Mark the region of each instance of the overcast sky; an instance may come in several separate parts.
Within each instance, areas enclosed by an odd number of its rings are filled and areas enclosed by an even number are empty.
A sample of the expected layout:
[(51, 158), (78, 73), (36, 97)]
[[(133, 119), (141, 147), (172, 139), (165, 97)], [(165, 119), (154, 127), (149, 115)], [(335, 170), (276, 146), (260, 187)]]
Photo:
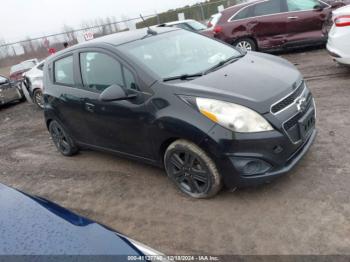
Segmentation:
[(60, 32), (64, 24), (70, 25), (75, 28), (79, 28), (82, 21), (99, 18), (104, 18), (107, 16), (114, 16), (120, 21), (121, 16), (136, 17), (141, 13), (146, 15), (174, 8), (201, 2), (200, 0), (1, 0), (0, 31), (0, 38), (2, 37), (9, 41), (15, 41), (24, 39), (28, 36), (35, 37), (51, 33)]

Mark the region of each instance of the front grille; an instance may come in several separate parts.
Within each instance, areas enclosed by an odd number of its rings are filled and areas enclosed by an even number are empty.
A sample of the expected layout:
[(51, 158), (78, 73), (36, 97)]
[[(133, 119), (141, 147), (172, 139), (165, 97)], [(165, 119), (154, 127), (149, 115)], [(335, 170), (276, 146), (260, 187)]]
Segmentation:
[(296, 99), (297, 98), (301, 95), (305, 87), (304, 81), (302, 81), (302, 82), (293, 93), (288, 96), (282, 100), (271, 107), (271, 112), (275, 114), (276, 113), (282, 110), (292, 104), (293, 104)]
[(305, 109), (302, 113), (299, 113), (294, 116), (283, 124), (283, 127), (285, 131), (288, 135), (291, 140), (295, 143), (301, 140), (302, 138), (302, 134), (300, 133), (299, 126), (299, 121), (308, 111), (312, 105), (313, 101), (313, 97), (312, 97), (311, 93), (310, 93), (307, 98), (307, 105)]

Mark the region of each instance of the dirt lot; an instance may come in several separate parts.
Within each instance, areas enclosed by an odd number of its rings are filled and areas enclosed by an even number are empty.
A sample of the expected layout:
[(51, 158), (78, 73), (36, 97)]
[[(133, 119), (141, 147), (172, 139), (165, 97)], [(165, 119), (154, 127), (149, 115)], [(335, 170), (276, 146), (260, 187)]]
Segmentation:
[(328, 57), (323, 49), (282, 55), (296, 64), (305, 75), (317, 101), (319, 134), (315, 144), (305, 158), (295, 170), (281, 179), (263, 187), (240, 190), (233, 193), (225, 191), (212, 200), (193, 200), (178, 192), (161, 170), (104, 153), (85, 151), (72, 158), (65, 158), (56, 151), (45, 128), (42, 113), (33, 106), (26, 103), (10, 106), (0, 109), (0, 182), (47, 198), (75, 211), (112, 227), (167, 254), (290, 254), (350, 254), (350, 112), (349, 108), (350, 86), (350, 70), (336, 65)]

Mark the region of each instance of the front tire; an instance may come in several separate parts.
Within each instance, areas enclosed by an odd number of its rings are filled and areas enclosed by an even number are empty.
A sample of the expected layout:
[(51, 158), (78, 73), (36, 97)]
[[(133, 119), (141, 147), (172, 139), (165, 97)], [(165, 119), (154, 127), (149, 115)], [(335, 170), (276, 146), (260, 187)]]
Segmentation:
[(234, 45), (235, 47), (240, 49), (244, 51), (257, 51), (257, 46), (254, 40), (253, 40), (249, 38), (243, 38), (238, 40), (234, 43)]
[(203, 150), (193, 143), (185, 140), (177, 140), (167, 148), (164, 158), (164, 162), (166, 171), (169, 177), (176, 185), (180, 190), (191, 197), (200, 199), (213, 197), (222, 189), (222, 178), (214, 162)]
[(75, 155), (78, 151), (78, 148), (71, 137), (69, 136), (63, 128), (57, 121), (53, 120), (49, 125), (49, 131), (53, 141), (56, 147), (61, 154), (65, 156), (71, 156)]

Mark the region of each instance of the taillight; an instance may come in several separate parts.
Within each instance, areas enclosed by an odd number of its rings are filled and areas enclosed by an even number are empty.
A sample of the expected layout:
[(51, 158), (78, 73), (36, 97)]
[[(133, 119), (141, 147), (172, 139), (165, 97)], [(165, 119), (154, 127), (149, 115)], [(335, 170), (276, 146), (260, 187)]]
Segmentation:
[(340, 16), (336, 18), (335, 18), (334, 22), (337, 27), (343, 27), (350, 26), (350, 15), (346, 16)]
[(215, 26), (213, 30), (214, 33), (217, 34), (222, 32), (223, 30), (224, 29), (220, 26)]

